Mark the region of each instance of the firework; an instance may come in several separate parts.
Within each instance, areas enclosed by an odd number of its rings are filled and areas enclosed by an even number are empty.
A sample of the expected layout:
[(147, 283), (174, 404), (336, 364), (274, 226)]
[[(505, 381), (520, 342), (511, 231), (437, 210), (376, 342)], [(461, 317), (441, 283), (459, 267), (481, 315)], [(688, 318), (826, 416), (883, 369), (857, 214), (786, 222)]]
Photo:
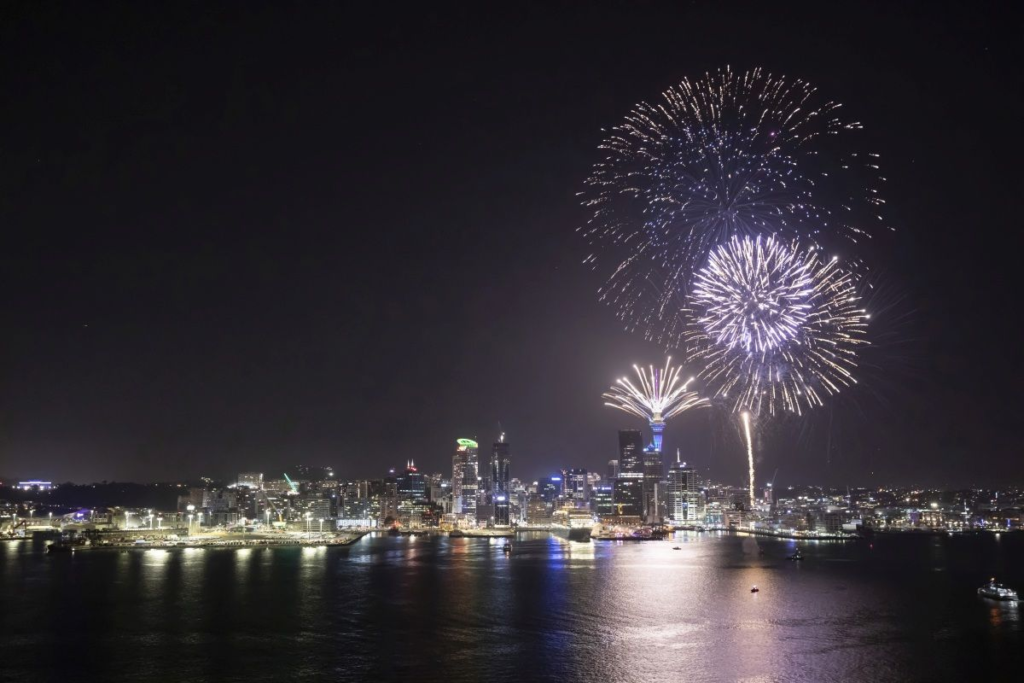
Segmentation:
[(753, 510), (755, 503), (755, 476), (753, 447), (750, 423), (750, 416), (749, 412), (745, 411), (741, 414), (746, 443), (746, 447), (748, 459), (748, 470), (749, 492), (750, 509)]
[(665, 421), (692, 408), (708, 405), (707, 400), (700, 398), (696, 391), (689, 391), (688, 387), (694, 378), (683, 381), (681, 377), (682, 366), (673, 366), (669, 356), (663, 369), (652, 366), (645, 370), (633, 365), (639, 381), (635, 383), (626, 378), (619, 379), (603, 397), (607, 399), (605, 405), (616, 408), (646, 420), (653, 429), (655, 449), (661, 451), (661, 439)]
[(777, 233), (807, 241), (829, 243), (834, 236), (856, 242), (869, 235), (868, 226), (882, 221), (877, 156), (849, 149), (850, 134), (862, 125), (839, 118), (840, 104), (822, 100), (807, 82), (769, 75), (759, 69), (737, 74), (727, 68), (667, 89), (655, 104), (638, 103), (600, 146), (607, 156), (593, 168), (581, 200), (592, 216), (580, 230), (594, 249), (584, 261), (608, 274), (599, 296), (617, 310), (629, 329), (641, 328), (649, 338), (671, 343), (678, 340), (686, 321), (681, 317), (691, 273), (704, 262), (710, 249), (734, 236), (761, 233)]
[(692, 320), (686, 338), (691, 355), (706, 364), (700, 375), (713, 389), (715, 397), (725, 399), (734, 410), (775, 413), (780, 410), (801, 413), (803, 408), (823, 405), (823, 396), (836, 394), (853, 383), (859, 350), (866, 342), (867, 315), (860, 305), (852, 274), (840, 268), (836, 259), (822, 260), (816, 247), (801, 249), (797, 243), (786, 243), (775, 237), (735, 237), (713, 250), (707, 264), (695, 276), (692, 291)]

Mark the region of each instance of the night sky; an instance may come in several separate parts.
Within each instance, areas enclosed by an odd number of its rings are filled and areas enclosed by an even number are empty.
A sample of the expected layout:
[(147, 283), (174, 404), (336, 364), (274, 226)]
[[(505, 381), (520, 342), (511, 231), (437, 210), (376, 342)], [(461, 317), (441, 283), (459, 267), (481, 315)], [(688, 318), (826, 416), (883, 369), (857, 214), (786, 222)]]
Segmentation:
[[(0, 475), (57, 480), (172, 480), (258, 469), (274, 476), (298, 463), (334, 465), (342, 477), (372, 477), (413, 457), (423, 470), (449, 472), (456, 437), (495, 438), (499, 421), (513, 447), (512, 475), (531, 480), (566, 465), (604, 470), (617, 447), (615, 429), (640, 423), (603, 406), (600, 393), (635, 362), (660, 362), (664, 350), (628, 333), (596, 296), (599, 278), (579, 264), (589, 248), (574, 230), (587, 217), (576, 200), (603, 135), (634, 103), (708, 69), (756, 67), (809, 80), (865, 126), (865, 150), (881, 153), (890, 215), (899, 231), (876, 240), (873, 257), (885, 279), (874, 332), (879, 335), (860, 388), (804, 420), (780, 420), (759, 430), (759, 474), (785, 483), (954, 485), (1021, 481), (1020, 222), (1023, 24), (1014, 3), (741, 4), (660, 3), (430, 7), (372, 3), (58, 4), (31, 2), (0, 7), (0, 71), (3, 87), (0, 183), (2, 342), (0, 349)], [(724, 417), (705, 410), (669, 423), (665, 444), (716, 478), (742, 483), (746, 466), (737, 432)]]

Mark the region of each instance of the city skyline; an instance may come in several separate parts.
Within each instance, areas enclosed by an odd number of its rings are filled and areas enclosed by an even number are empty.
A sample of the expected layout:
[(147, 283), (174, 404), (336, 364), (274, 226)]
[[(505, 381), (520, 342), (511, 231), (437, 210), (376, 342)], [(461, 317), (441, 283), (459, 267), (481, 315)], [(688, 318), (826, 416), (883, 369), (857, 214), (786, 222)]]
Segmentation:
[(413, 681), (425, 683), (817, 681), (1017, 681), (1024, 668), (1024, 484), (1019, 429), (1021, 370), (1013, 357), (1021, 238), (1017, 206), (1024, 113), (1024, 4), (1001, 1), (662, 2), (344, 3), (9, 0), (0, 15), (3, 141), (0, 156), (0, 630), (0, 679), (73, 681)]

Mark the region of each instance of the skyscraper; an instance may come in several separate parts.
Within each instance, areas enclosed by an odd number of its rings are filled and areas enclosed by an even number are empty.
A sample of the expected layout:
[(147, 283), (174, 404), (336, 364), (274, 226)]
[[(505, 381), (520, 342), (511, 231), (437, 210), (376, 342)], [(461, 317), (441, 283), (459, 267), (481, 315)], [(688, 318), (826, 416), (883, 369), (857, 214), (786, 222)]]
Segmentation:
[(620, 478), (615, 481), (613, 488), (613, 506), (619, 523), (629, 523), (640, 524), (643, 508), (642, 478)]
[(426, 498), (427, 494), (426, 478), (423, 474), (419, 473), (412, 460), (407, 463), (406, 470), (397, 477), (398, 493), (401, 500), (406, 501)]
[(457, 442), (457, 447), (453, 460), (452, 480), (453, 512), (459, 514), (464, 513), (475, 514), (477, 502), (478, 484), (478, 443), (472, 439), (460, 438)]
[(572, 501), (573, 505), (578, 508), (585, 507), (589, 499), (588, 473), (586, 469), (578, 468), (571, 468), (564, 471), (563, 475), (565, 487), (565, 495), (567, 499)]
[(466, 464), (466, 460), (467, 446), (464, 446), (459, 440), (452, 462), (451, 492), (453, 497), (453, 511), (460, 514), (462, 510), (462, 486)]
[(508, 526), (510, 522), (509, 512), (511, 491), (509, 471), (510, 467), (510, 444), (504, 440), (504, 432), (493, 446), (491, 464), (491, 490), (493, 505), (493, 517), (495, 526)]
[(661, 498), (658, 494), (659, 484), (663, 481), (664, 475), (662, 456), (656, 445), (652, 443), (643, 451), (643, 498), (644, 516), (649, 523), (659, 522), (662, 516)]
[(644, 480), (643, 437), (640, 430), (630, 429), (618, 431), (619, 441), (618, 476), (613, 486), (613, 501), (617, 517), (624, 521), (632, 521), (639, 522), (644, 513), (643, 478)]
[(672, 521), (678, 524), (688, 524), (699, 523), (703, 522), (702, 496), (699, 490), (696, 479), (696, 471), (692, 468), (687, 467), (686, 462), (681, 462), (678, 450), (677, 458), (669, 470), (668, 479), (668, 515)]
[(555, 504), (562, 493), (563, 485), (561, 476), (558, 475), (539, 479), (536, 485), (536, 495), (544, 500), (549, 504)]
[(631, 478), (643, 478), (643, 437), (640, 430), (628, 429), (619, 431), (619, 458), (618, 477)]

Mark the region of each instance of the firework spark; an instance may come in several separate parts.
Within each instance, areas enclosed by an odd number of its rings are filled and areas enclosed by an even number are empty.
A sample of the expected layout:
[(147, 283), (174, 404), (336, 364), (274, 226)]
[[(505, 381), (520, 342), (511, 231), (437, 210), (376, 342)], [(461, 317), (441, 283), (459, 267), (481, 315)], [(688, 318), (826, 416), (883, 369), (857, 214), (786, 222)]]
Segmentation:
[(687, 389), (694, 378), (683, 381), (681, 377), (682, 366), (673, 366), (669, 356), (663, 369), (652, 366), (645, 370), (635, 365), (633, 366), (638, 378), (638, 383), (634, 383), (628, 378), (620, 378), (603, 397), (607, 400), (605, 404), (644, 419), (649, 423), (654, 433), (655, 447), (661, 451), (661, 436), (665, 421), (692, 408), (709, 405), (707, 400), (699, 397), (697, 392)]
[(735, 237), (713, 250), (706, 266), (696, 273), (692, 291), (692, 320), (686, 337), (691, 356), (706, 363), (700, 377), (714, 388), (714, 397), (727, 399), (734, 410), (748, 410), (754, 413), (785, 411), (801, 414), (802, 408), (823, 405), (823, 395), (833, 395), (856, 382), (852, 371), (857, 367), (858, 350), (864, 343), (868, 315), (860, 305), (852, 274), (840, 268), (836, 259), (820, 260), (817, 248), (802, 249), (795, 243), (784, 243), (776, 237)]
[(649, 338), (668, 343), (677, 342), (686, 322), (679, 316), (692, 272), (703, 263), (712, 247), (734, 236), (770, 232), (815, 242), (838, 236), (856, 242), (869, 235), (868, 226), (882, 221), (877, 155), (846, 151), (850, 133), (862, 125), (839, 118), (840, 104), (822, 100), (807, 82), (769, 75), (759, 69), (737, 74), (727, 68), (694, 80), (686, 80), (662, 93), (660, 102), (638, 104), (600, 146), (607, 156), (594, 167), (582, 196), (592, 218), (580, 229), (594, 250), (584, 261), (609, 273), (599, 297), (613, 306), (630, 329), (642, 329)]

